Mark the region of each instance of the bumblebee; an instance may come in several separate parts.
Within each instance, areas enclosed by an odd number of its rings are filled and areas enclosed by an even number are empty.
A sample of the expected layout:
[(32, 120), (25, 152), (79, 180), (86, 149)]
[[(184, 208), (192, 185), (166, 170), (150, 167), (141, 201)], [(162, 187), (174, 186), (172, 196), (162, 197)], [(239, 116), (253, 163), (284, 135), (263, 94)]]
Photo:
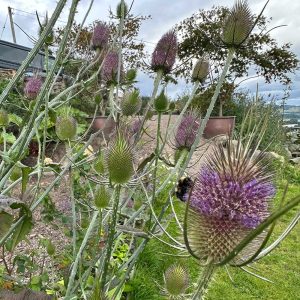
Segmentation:
[(180, 178), (176, 186), (175, 190), (175, 194), (177, 198), (184, 202), (185, 202), (188, 200), (189, 194), (193, 184), (193, 182), (191, 178), (186, 176), (184, 176)]

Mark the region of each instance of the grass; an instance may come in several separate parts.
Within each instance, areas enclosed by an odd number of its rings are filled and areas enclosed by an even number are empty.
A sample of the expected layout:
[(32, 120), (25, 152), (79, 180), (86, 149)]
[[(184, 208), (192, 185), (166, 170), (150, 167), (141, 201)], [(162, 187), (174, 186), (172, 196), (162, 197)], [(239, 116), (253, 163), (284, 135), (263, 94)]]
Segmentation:
[[(274, 282), (270, 283), (255, 277), (238, 268), (229, 267), (228, 269), (233, 281), (231, 281), (225, 269), (221, 268), (217, 271), (209, 289), (206, 299), (211, 300), (238, 300), (261, 299), (283, 300), (300, 299), (300, 227), (298, 224), (288, 237), (282, 242), (280, 246), (269, 255), (253, 265), (254, 269), (250, 270)], [(188, 268), (190, 275), (192, 284), (196, 284), (198, 276), (201, 274), (201, 268), (193, 258), (183, 258), (167, 255), (161, 253), (177, 254), (176, 250), (169, 247), (158, 240), (152, 239), (147, 245), (138, 262), (134, 278), (130, 283), (133, 290), (130, 296), (130, 300), (152, 300), (167, 299), (161, 294), (158, 284), (163, 284), (163, 272), (171, 265), (175, 263), (180, 263)], [(287, 226), (299, 207), (298, 207), (278, 221), (273, 234), (274, 238), (280, 234)], [(288, 200), (300, 194), (300, 186), (295, 184), (290, 186), (287, 195)], [(169, 225), (168, 230), (174, 236), (180, 236), (177, 227), (174, 222)], [(283, 182), (278, 184), (278, 191), (275, 203), (280, 199), (284, 188)], [(178, 201), (176, 209), (182, 214), (185, 205)]]

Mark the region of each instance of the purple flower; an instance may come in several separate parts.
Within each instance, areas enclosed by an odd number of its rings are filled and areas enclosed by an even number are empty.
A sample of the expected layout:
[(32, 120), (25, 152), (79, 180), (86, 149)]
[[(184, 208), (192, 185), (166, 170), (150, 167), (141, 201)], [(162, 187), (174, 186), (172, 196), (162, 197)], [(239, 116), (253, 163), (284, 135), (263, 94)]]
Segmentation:
[(130, 133), (133, 135), (134, 135), (139, 132), (140, 129), (142, 125), (142, 120), (140, 119), (136, 119), (131, 125), (130, 129)]
[(260, 182), (259, 179), (253, 179), (247, 182), (244, 182), (243, 177), (232, 178), (232, 176), (225, 174), (220, 174), (212, 169), (205, 166), (201, 171), (195, 183), (191, 197), (190, 206), (203, 215), (217, 219), (231, 221), (247, 228), (256, 228), (269, 214), (269, 200), (274, 194), (275, 190), (273, 185), (269, 182)]
[(182, 118), (181, 122), (178, 127), (177, 130), (175, 137), (175, 147), (178, 149), (186, 149), (190, 150), (190, 149), (194, 142), (197, 134), (198, 129), (200, 125), (199, 118), (196, 114), (197, 113), (190, 112), (186, 114)]
[(176, 35), (174, 31), (169, 31), (161, 37), (161, 38), (157, 44), (152, 55), (152, 57), (151, 68), (155, 71), (161, 70), (166, 74), (170, 73), (171, 70), (175, 62), (177, 51), (177, 39)]
[(109, 38), (110, 34), (110, 30), (108, 25), (102, 22), (98, 22), (100, 23), (97, 23), (94, 29), (91, 42), (93, 49), (101, 49), (105, 48), (108, 43)]
[(36, 78), (32, 77), (30, 78), (29, 78), (25, 85), (24, 92), (26, 97), (30, 99), (35, 99), (37, 96), (41, 88), (42, 84), (42, 80), (40, 78)]
[(118, 67), (118, 54), (119, 53), (111, 51), (113, 52), (110, 52), (105, 56), (103, 65), (101, 73), (102, 77), (102, 79), (108, 83), (112, 83), (116, 81), (117, 77)]

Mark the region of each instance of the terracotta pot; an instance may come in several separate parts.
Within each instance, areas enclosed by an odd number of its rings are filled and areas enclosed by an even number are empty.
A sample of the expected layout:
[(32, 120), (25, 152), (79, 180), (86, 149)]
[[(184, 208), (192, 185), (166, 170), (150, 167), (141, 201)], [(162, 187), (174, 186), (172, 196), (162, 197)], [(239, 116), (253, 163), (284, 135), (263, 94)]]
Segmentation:
[[(105, 137), (107, 137), (112, 133), (115, 128), (116, 123), (115, 122), (113, 119), (106, 116), (98, 116), (94, 119), (91, 129), (92, 127), (92, 131), (95, 132), (101, 129), (103, 129), (103, 130)], [(86, 119), (90, 122), (92, 122), (93, 118), (94, 117), (89, 117)]]
[(235, 125), (235, 116), (231, 116), (227, 117), (210, 117), (204, 130), (204, 132), (203, 136), (207, 139), (212, 138), (219, 135), (226, 135), (231, 136)]

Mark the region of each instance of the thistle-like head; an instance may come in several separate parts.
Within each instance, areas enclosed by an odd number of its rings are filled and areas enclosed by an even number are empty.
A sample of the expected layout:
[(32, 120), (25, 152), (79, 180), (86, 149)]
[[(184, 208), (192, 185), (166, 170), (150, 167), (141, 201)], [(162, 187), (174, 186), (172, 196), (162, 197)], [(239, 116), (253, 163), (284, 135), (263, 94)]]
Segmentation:
[(95, 25), (91, 41), (92, 48), (96, 50), (97, 49), (101, 50), (105, 48), (107, 46), (109, 39), (110, 33), (110, 29), (108, 25), (106, 23), (102, 22), (99, 22)]
[(173, 265), (172, 265), (165, 271), (164, 276), (164, 288), (165, 292), (170, 299), (177, 299), (183, 296), (185, 293), (188, 287), (189, 283), (189, 275), (186, 269), (183, 266), (175, 264)]
[(175, 62), (177, 51), (177, 39), (176, 35), (174, 31), (169, 31), (161, 37), (156, 46), (152, 55), (151, 68), (156, 72), (160, 70), (161, 71), (165, 74), (166, 74), (170, 73), (173, 66)]
[(247, 1), (243, 0), (238, 0), (233, 7), (230, 12), (227, 18), (223, 27), (222, 40), (224, 44), (228, 47), (238, 47), (242, 45), (246, 40), (250, 34), (253, 27), (253, 20), (251, 12), (249, 7)]
[(131, 146), (125, 136), (121, 132), (117, 132), (115, 137), (110, 146), (107, 155), (107, 167), (109, 174), (110, 179), (112, 183), (119, 184), (123, 184), (128, 182), (134, 173), (133, 162), (133, 152)]
[[(238, 150), (229, 143), (224, 150), (221, 144), (210, 155), (206, 162), (201, 169), (199, 174), (193, 185), (189, 198), (189, 217), (187, 223), (187, 234), (191, 248), (198, 255), (200, 259), (205, 261), (209, 260), (217, 264), (230, 254), (233, 249), (240, 243), (249, 232), (261, 224), (270, 215), (270, 201), (276, 192), (272, 181), (272, 174), (269, 170), (267, 164), (260, 159), (253, 159), (251, 151), (245, 151), (238, 145)], [(238, 257), (235, 259), (246, 259), (254, 253), (258, 248), (260, 244), (254, 241), (252, 245), (247, 248), (242, 257)]]
[(118, 59), (119, 61), (118, 54), (118, 53), (114, 51), (111, 51), (105, 56), (102, 69), (101, 72), (102, 80), (106, 82), (108, 84), (113, 84), (117, 82), (118, 64)]
[(36, 77), (33, 77), (29, 78), (25, 85), (24, 92), (25, 96), (29, 99), (35, 99), (39, 93), (42, 85), (42, 81), (40, 78)]
[(133, 90), (133, 91), (125, 93), (120, 105), (122, 114), (125, 116), (130, 116), (135, 114), (140, 110), (142, 103), (142, 101), (140, 97), (139, 92), (138, 90)]
[(192, 81), (195, 81), (204, 82), (206, 78), (209, 73), (209, 61), (204, 58), (200, 58), (196, 63), (193, 70), (192, 75)]
[(190, 150), (191, 147), (195, 141), (200, 124), (200, 119), (198, 115), (194, 112), (193, 111), (186, 113), (183, 117), (177, 129), (177, 131), (175, 137), (175, 145), (176, 149), (185, 149)]

